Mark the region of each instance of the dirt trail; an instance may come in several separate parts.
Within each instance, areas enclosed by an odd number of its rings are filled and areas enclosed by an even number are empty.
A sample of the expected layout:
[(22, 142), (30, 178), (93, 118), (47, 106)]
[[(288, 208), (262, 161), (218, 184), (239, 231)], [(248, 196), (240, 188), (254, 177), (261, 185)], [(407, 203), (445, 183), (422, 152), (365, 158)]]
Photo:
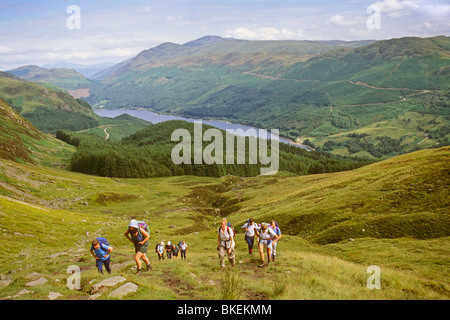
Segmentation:
[(107, 131), (107, 129), (110, 127), (106, 127), (105, 129), (104, 127), (104, 131), (105, 135), (106, 135), (105, 140), (108, 140), (110, 135), (109, 134)]
[(363, 86), (373, 89), (382, 90), (405, 90), (416, 91), (418, 92), (410, 95), (412, 95), (430, 92), (431, 91), (441, 91), (443, 90), (420, 89), (406, 88), (384, 87), (380, 87), (369, 84), (361, 81), (343, 80), (329, 80), (307, 79), (300, 79), (284, 78), (266, 75), (259, 74), (251, 72), (243, 72), (243, 74), (247, 74), (255, 76), (266, 79), (278, 80), (285, 81), (308, 82), (308, 81), (321, 82), (337, 82), (335, 83), (344, 82), (348, 82), (352, 84), (352, 85)]
[(387, 90), (394, 91), (403, 90), (416, 91), (410, 94), (405, 95), (399, 100), (392, 101), (386, 102), (373, 103), (357, 104), (350, 104), (342, 105), (342, 107), (360, 106), (379, 105), (383, 105), (398, 102), (402, 102), (406, 100), (406, 97), (409, 97), (430, 92), (431, 91), (441, 92), (442, 90), (419, 89), (405, 88), (381, 87), (371, 85), (360, 81), (344, 80), (328, 80), (306, 79), (295, 79), (283, 78), (265, 75), (249, 72), (243, 72), (243, 74), (247, 74), (256, 76), (261, 78), (275, 80), (304, 82), (308, 81), (319, 82), (337, 82), (335, 83), (344, 82), (348, 82), (356, 86), (362, 86), (378, 90)]

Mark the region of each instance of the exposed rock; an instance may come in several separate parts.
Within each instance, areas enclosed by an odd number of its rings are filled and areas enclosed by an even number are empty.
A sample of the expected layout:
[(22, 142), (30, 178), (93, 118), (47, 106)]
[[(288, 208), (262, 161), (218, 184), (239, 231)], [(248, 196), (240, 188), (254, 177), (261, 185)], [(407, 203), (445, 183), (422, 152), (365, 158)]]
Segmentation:
[(30, 293), (34, 293), (33, 291), (29, 291), (25, 289), (22, 290), (15, 295), (12, 296), (8, 296), (1, 299), (0, 300), (15, 299), (25, 294)]
[(67, 253), (65, 252), (61, 253), (55, 253), (49, 256), (48, 258), (54, 259), (58, 257), (63, 255), (67, 255)]
[(43, 274), (35, 272), (31, 273), (29, 273), (23, 278), (30, 280), (35, 280), (43, 276)]
[(58, 299), (59, 297), (64, 296), (61, 293), (57, 292), (50, 292), (48, 296), (49, 299), (52, 300)]
[(119, 263), (111, 263), (111, 269), (113, 270), (117, 270), (121, 269), (130, 265), (134, 265), (136, 263), (133, 261), (125, 261), (127, 262)]
[(26, 286), (28, 287), (32, 287), (42, 285), (49, 281), (45, 278), (42, 277), (38, 279), (27, 283)]
[(130, 293), (136, 292), (139, 286), (133, 283), (129, 282), (125, 284), (111, 292), (109, 295), (111, 297), (121, 298)]
[(9, 285), (12, 281), (13, 279), (11, 275), (6, 275), (0, 274), (0, 288), (9, 286)]
[(11, 280), (0, 280), (0, 288), (9, 286), (9, 284), (13, 281)]
[(126, 278), (119, 276), (113, 276), (115, 277), (108, 278), (98, 283), (93, 285), (91, 289), (91, 295), (98, 293), (100, 291), (105, 288), (109, 287), (113, 287), (117, 285), (122, 282), (126, 281)]

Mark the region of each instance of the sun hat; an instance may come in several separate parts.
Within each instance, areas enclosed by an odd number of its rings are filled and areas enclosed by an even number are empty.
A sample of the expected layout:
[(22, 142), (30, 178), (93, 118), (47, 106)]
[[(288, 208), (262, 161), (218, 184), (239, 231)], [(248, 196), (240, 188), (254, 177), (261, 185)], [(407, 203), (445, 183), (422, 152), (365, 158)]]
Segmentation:
[(138, 224), (136, 220), (132, 219), (129, 224), (128, 226), (134, 228), (138, 228)]

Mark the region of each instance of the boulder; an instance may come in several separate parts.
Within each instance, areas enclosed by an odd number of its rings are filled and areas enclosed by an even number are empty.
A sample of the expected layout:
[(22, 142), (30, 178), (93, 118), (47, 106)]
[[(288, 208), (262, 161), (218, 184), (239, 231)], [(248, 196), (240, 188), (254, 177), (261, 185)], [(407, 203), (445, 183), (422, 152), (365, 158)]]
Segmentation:
[(61, 293), (57, 292), (50, 292), (48, 296), (49, 299), (52, 300), (58, 299), (59, 297), (64, 296)]
[(109, 294), (110, 297), (121, 298), (130, 293), (136, 292), (139, 286), (133, 283), (129, 282), (116, 289)]
[(113, 276), (115, 277), (108, 278), (98, 283), (93, 285), (91, 289), (91, 295), (95, 294), (104, 289), (108, 287), (113, 287), (117, 285), (122, 282), (126, 281), (126, 278), (125, 278), (121, 276)]
[(38, 279), (27, 283), (26, 286), (28, 287), (32, 287), (42, 285), (49, 281), (45, 278), (42, 277)]

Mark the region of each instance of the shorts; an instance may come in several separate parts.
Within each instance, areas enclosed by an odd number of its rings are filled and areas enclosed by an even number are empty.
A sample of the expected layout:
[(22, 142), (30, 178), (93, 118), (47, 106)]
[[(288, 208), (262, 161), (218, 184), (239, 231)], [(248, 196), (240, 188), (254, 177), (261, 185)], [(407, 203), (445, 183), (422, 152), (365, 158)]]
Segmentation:
[(261, 244), (266, 248), (272, 249), (272, 240), (264, 240), (260, 239), (259, 244)]
[(135, 244), (135, 253), (139, 252), (143, 253), (147, 253), (149, 245), (149, 242), (148, 241), (142, 245), (139, 245)]

